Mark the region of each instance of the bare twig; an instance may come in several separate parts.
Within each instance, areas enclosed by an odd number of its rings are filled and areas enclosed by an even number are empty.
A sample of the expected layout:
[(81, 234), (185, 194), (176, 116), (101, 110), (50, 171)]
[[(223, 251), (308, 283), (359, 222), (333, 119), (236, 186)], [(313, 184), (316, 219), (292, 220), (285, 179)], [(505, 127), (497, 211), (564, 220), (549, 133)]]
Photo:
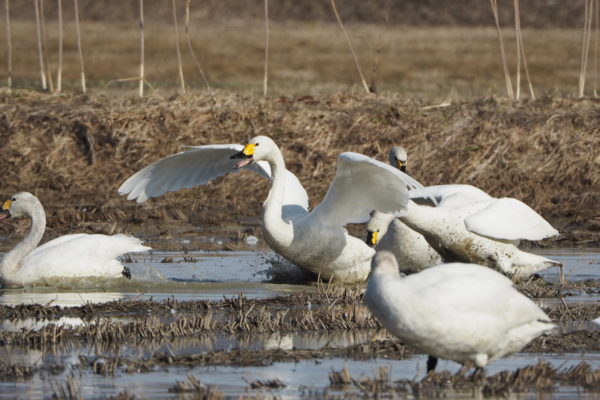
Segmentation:
[(62, 7), (62, 0), (57, 0), (58, 17), (59, 33), (59, 46), (58, 53), (59, 51), (58, 59), (57, 80), (57, 84), (56, 91), (61, 93), (62, 85), (62, 68), (63, 46), (63, 30)]
[(521, 55), (522, 55), (520, 46), (521, 42), (519, 38), (520, 33), (519, 24), (520, 21), (518, 17), (518, 0), (514, 0), (513, 3), (514, 3), (515, 21), (515, 32), (517, 55), (517, 60), (516, 83), (515, 87), (516, 91), (515, 96), (516, 101), (520, 99), (521, 63), (522, 65)]
[(265, 56), (264, 69), (263, 92), (263, 96), (266, 98), (268, 89), (268, 67), (269, 45), (269, 34), (268, 0), (264, 0), (265, 22)]
[(80, 25), (79, 21), (78, 4), (78, 0), (74, 0), (74, 10), (75, 16), (76, 32), (78, 51), (80, 61), (81, 77), (81, 82), (82, 92), (86, 94), (86, 83), (84, 67), (82, 48), (81, 41)]
[(503, 68), (505, 79), (507, 94), (510, 99), (514, 99), (514, 94), (506, 57), (502, 35), (500, 27), (499, 20), (497, 4), (497, 0), (490, 0), (491, 6), (495, 21), (500, 47)]
[[(371, 82), (368, 90), (372, 93), (377, 93), (376, 81), (376, 77), (379, 66), (380, 58), (382, 47), (382, 34), (380, 30), (378, 37), (375, 51), (375, 55), (371, 78)], [(384, 26), (387, 27), (389, 19), (391, 7), (390, 0), (385, 1), (385, 8), (383, 18)]]
[(587, 67), (591, 35), (591, 28), (593, 16), (593, 4), (594, 4), (592, 0), (585, 0), (584, 26), (583, 33), (582, 43), (581, 64), (579, 84), (578, 96), (583, 98), (585, 90), (585, 83), (587, 71)]
[(144, 19), (143, 6), (144, 0), (140, 0), (139, 3), (140, 18), (139, 22), (140, 32), (140, 66), (139, 87), (139, 96), (143, 98), (144, 90)]
[[(514, 0), (515, 14), (515, 24), (517, 39), (517, 43), (518, 59), (522, 60), (529, 89), (531, 98), (535, 100), (535, 93), (532, 84), (528, 69), (524, 48), (522, 32), (520, 16), (520, 9), (519, 0)], [(520, 79), (519, 74), (518, 76), (517, 91), (517, 100), (519, 99), (520, 83)], [(518, 63), (518, 74), (520, 73), (520, 60)]]
[(178, 24), (176, 10), (176, 0), (172, 0), (173, 15), (174, 21), (175, 32), (176, 44), (177, 56), (179, 72), (180, 84), (181, 89), (183, 94), (186, 92), (185, 85), (183, 70), (181, 55), (179, 43)]
[(595, 8), (595, 24), (594, 47), (594, 96), (598, 98), (598, 55), (599, 45), (598, 40), (599, 18), (599, 0), (594, 0)]
[(190, 36), (189, 25), (190, 27), (189, 20), (189, 14), (190, 16), (189, 10), (190, 0), (186, 0), (186, 11), (185, 26), (186, 38), (189, 50), (201, 77), (203, 80), (207, 88), (212, 95), (214, 94), (210, 86), (203, 69), (193, 49)]
[(338, 23), (346, 40), (348, 44), (356, 66), (359, 75), (364, 88), (368, 94), (370, 92), (368, 85), (361, 70), (359, 62), (352, 45), (349, 37), (345, 30), (338, 12), (335, 2), (335, 0), (331, 0), (331, 4)]
[(54, 92), (53, 80), (50, 72), (48, 52), (47, 37), (45, 23), (44, 0), (39, 0), (40, 8), (41, 32), (43, 41), (42, 42), (45, 67), (49, 90)]
[(7, 38), (7, 55), (8, 71), (7, 84), (9, 91), (12, 87), (12, 43), (11, 38), (10, 15), (10, 9), (9, 0), (5, 0), (5, 10)]
[(41, 26), (40, 19), (40, 13), (39, 0), (34, 0), (34, 4), (36, 19), (36, 25), (37, 39), (38, 51), (40, 67), (40, 72), (42, 88), (43, 90), (47, 90), (47, 85), (45, 71), (42, 44)]

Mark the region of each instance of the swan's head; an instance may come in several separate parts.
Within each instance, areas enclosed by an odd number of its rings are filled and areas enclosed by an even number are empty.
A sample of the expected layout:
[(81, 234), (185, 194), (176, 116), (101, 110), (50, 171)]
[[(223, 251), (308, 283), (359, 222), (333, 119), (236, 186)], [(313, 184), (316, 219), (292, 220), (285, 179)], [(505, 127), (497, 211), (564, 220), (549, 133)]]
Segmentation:
[(399, 169), (403, 172), (407, 174), (407, 153), (405, 149), (401, 146), (394, 146), (390, 149), (389, 156), (389, 160), (390, 164)]
[(273, 140), (265, 136), (257, 136), (252, 139), (244, 146), (243, 150), (231, 156), (231, 159), (241, 159), (235, 166), (235, 168), (240, 168), (250, 164), (255, 161), (266, 160), (273, 149), (277, 149), (277, 146)]
[(370, 218), (366, 226), (367, 232), (367, 237), (366, 242), (369, 246), (373, 247), (377, 245), (377, 244), (387, 232), (389, 225), (395, 217), (392, 215), (383, 213), (373, 210), (370, 215)]
[(39, 201), (33, 194), (26, 192), (21, 192), (12, 196), (10, 200), (5, 201), (2, 206), (2, 210), (0, 212), (0, 220), (12, 217), (17, 217), (30, 216), (33, 209), (41, 205)]

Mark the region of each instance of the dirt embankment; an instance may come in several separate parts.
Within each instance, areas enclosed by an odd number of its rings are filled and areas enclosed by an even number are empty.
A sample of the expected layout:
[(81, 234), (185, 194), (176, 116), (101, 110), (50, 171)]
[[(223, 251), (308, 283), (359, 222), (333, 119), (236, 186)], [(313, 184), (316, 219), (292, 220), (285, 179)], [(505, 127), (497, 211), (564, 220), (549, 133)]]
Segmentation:
[[(281, 146), (289, 169), (298, 175), (308, 192), (313, 206), (322, 199), (335, 173), (335, 158), (341, 151), (355, 151), (384, 160), (391, 145), (402, 144), (409, 150), (409, 173), (426, 185), (453, 183), (473, 184), (498, 197), (515, 197), (528, 203), (563, 232), (561, 239), (586, 244), (598, 243), (600, 227), (600, 105), (593, 99), (580, 100), (546, 97), (533, 102), (510, 103), (491, 98), (438, 106), (390, 95), (369, 96), (353, 93), (341, 93), (319, 97), (281, 97), (264, 100), (256, 96), (218, 93), (215, 97), (196, 95), (166, 99), (157, 97), (130, 99), (107, 94), (53, 96), (26, 91), (11, 95), (1, 93), (0, 118), (0, 167), (3, 171), (0, 195), (5, 198), (18, 191), (31, 191), (39, 196), (48, 211), (49, 236), (62, 232), (87, 230), (109, 232), (152, 226), (160, 234), (169, 223), (182, 223), (219, 230), (230, 224), (256, 228), (269, 183), (250, 173), (234, 174), (202, 187), (169, 194), (140, 206), (117, 195), (116, 189), (129, 175), (159, 158), (182, 150), (183, 146), (222, 143), (243, 143), (258, 133), (269, 135)], [(4, 234), (14, 230), (14, 223), (0, 225)]]

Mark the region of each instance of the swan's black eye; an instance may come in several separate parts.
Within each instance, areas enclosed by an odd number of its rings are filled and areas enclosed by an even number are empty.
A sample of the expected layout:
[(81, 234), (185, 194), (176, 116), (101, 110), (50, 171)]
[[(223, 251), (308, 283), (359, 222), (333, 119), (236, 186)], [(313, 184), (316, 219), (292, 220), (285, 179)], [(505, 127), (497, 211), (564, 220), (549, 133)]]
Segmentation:
[(259, 143), (255, 143), (255, 146), (259, 146)]
[(14, 196), (11, 200), (12, 202), (16, 201), (16, 199)]

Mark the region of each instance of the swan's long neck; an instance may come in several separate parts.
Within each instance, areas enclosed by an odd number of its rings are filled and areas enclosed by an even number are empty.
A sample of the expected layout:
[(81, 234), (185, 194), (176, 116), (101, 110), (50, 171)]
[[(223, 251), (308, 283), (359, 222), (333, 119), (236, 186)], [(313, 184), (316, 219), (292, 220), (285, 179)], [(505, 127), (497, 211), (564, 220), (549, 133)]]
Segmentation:
[(30, 231), (26, 237), (15, 247), (4, 256), (0, 265), (0, 273), (4, 276), (19, 269), (21, 261), (32, 251), (37, 247), (43, 236), (46, 224), (46, 218), (45, 213), (41, 204), (35, 204), (28, 214), (31, 218), (31, 226)]
[(272, 176), (272, 184), (271, 189), (267, 198), (263, 205), (264, 209), (263, 221), (265, 230), (270, 242), (276, 246), (281, 247), (288, 247), (292, 242), (294, 237), (292, 224), (283, 220), (282, 215), (282, 209), (284, 201), (286, 174), (286, 169), (282, 154), (278, 149), (274, 149), (267, 160), (270, 164)]

